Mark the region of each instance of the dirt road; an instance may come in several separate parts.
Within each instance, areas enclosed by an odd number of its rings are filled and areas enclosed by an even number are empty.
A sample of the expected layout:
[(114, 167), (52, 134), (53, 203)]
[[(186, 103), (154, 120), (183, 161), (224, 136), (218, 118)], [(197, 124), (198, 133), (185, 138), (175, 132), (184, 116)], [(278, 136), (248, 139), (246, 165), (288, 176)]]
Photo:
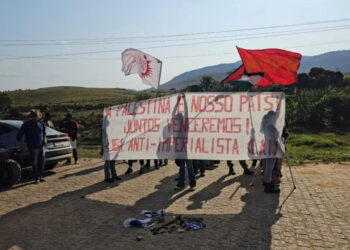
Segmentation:
[[(332, 248), (346, 249), (350, 244), (350, 164), (311, 165), (298, 167), (294, 170), (297, 188), (285, 202), (292, 188), (288, 167), (284, 167), (280, 194), (263, 194), (260, 176), (254, 179), (243, 175), (239, 164), (235, 164), (236, 176), (227, 176), (228, 170), (224, 162), (217, 168), (207, 171), (205, 177), (198, 179), (196, 190), (192, 193), (187, 189), (180, 191), (174, 190), (176, 176), (178, 169), (171, 160), (169, 165), (158, 170), (150, 169), (140, 176), (135, 172), (127, 176), (123, 175), (126, 169), (126, 164), (117, 164), (117, 171), (124, 180), (115, 183), (103, 183), (103, 161), (96, 159), (84, 159), (77, 165), (59, 167), (47, 173), (46, 182), (35, 186), (28, 176), (31, 171), (27, 171), (24, 181), (10, 189), (0, 189), (0, 249), (16, 248), (29, 249), (215, 249), (296, 249), (304, 247), (317, 249)], [(159, 235), (151, 235), (150, 229), (124, 228), (123, 221), (129, 217), (142, 218), (140, 211), (144, 209), (154, 210), (165, 208), (169, 216), (180, 214), (184, 214), (203, 218), (206, 225), (205, 229), (197, 231), (166, 233)], [(135, 240), (138, 235), (144, 236), (142, 241)], [(285, 201), (280, 212), (278, 207)], [(254, 180), (255, 186), (249, 185)], [(133, 169), (138, 171), (138, 165)]]

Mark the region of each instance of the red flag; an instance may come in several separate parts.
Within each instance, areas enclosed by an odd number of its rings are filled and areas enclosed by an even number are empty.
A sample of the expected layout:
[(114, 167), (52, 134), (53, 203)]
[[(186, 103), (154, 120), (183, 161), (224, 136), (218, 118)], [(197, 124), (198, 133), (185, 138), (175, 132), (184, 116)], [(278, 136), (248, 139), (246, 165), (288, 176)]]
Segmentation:
[(248, 50), (237, 47), (239, 53), (243, 63), (245, 72), (249, 75), (254, 74), (263, 74), (263, 78), (255, 85), (264, 87), (269, 85), (276, 84), (287, 85), (295, 83), (297, 80), (297, 71), (300, 65), (301, 54), (279, 49), (250, 50)]
[(234, 81), (247, 81), (254, 85), (262, 79), (262, 74), (252, 74), (250, 75), (246, 73), (243, 65), (242, 65), (232, 73), (222, 81), (222, 82), (226, 83)]

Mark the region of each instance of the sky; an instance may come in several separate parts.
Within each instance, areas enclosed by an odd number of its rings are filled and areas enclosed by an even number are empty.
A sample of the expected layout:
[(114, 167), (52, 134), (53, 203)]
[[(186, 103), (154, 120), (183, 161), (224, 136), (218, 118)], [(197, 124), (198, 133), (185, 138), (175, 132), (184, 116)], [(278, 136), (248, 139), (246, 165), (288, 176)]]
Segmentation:
[(240, 60), (235, 46), (250, 49), (279, 48), (297, 52), (307, 56), (316, 55), (331, 51), (350, 49), (350, 0), (296, 0), (292, 1), (270, 0), (218, 0), (214, 1), (204, 0), (151, 0), (147, 1), (137, 0), (31, 0), (0, 0), (0, 90), (31, 89), (56, 86), (74, 86), (108, 88), (144, 89), (149, 87), (142, 83), (138, 75), (125, 76), (121, 70), (122, 64), (120, 58), (122, 51), (129, 48), (139, 49), (163, 61), (161, 84), (182, 73), (207, 66), (225, 63), (232, 63)]

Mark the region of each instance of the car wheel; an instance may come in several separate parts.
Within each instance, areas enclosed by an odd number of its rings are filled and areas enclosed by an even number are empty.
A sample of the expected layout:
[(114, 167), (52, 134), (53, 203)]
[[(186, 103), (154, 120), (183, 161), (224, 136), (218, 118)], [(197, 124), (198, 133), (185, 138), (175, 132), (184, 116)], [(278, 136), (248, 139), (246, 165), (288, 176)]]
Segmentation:
[(15, 161), (11, 160), (10, 160), (0, 163), (0, 169), (1, 167), (0, 174), (1, 185), (10, 186), (11, 186), (19, 182), (21, 178), (21, 168), (19, 164)]
[(54, 163), (52, 163), (45, 165), (45, 169), (48, 170), (50, 170), (54, 168), (58, 165), (58, 162)]

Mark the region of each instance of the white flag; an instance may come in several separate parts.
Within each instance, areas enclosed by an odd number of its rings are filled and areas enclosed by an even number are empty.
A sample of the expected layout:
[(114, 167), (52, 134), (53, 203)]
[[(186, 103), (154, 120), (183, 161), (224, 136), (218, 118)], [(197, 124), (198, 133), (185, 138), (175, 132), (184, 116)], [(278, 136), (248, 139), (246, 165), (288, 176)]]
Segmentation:
[(161, 70), (162, 66), (162, 62), (158, 59), (143, 52), (135, 49), (128, 49), (122, 52), (122, 71), (127, 75), (133, 74), (137, 73), (141, 78), (143, 83), (158, 89), (160, 81)]

